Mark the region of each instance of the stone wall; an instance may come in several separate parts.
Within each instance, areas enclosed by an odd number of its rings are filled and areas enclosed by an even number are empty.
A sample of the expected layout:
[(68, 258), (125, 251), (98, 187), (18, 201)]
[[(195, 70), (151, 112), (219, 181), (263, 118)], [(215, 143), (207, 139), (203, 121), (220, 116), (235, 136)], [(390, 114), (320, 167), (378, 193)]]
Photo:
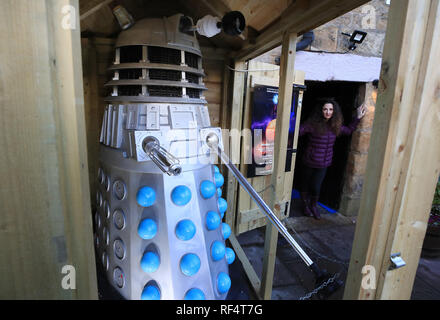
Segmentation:
[(347, 163), (344, 181), (344, 185), (340, 205), (339, 212), (347, 216), (357, 216), (360, 206), (361, 194), (366, 171), (366, 166), (374, 117), (377, 94), (377, 89), (370, 83), (366, 83), (359, 92), (359, 95), (365, 97), (365, 104), (367, 108), (367, 112), (355, 131), (352, 136), (349, 155)]
[[(331, 21), (313, 30), (315, 37), (312, 45), (305, 49), (311, 51), (338, 53), (344, 53), (348, 51), (349, 43), (349, 37), (342, 34), (342, 32), (350, 34), (355, 30), (359, 30), (367, 32), (367, 36), (362, 44), (358, 45), (353, 53), (357, 55), (368, 56), (381, 57), (382, 55), (387, 24), (389, 5), (387, 5), (385, 0), (372, 0), (366, 4)], [(278, 47), (255, 59), (267, 63), (277, 64), (277, 59), (281, 54), (281, 47)]]
[(362, 44), (358, 45), (353, 53), (358, 55), (367, 56), (371, 56), (382, 57), (389, 7), (384, 0), (373, 0), (366, 4), (315, 29), (315, 39), (310, 49), (313, 51), (322, 51), (343, 53), (348, 51), (349, 43), (349, 37), (342, 34), (342, 32), (350, 34), (355, 30), (359, 30), (367, 32), (367, 36)]

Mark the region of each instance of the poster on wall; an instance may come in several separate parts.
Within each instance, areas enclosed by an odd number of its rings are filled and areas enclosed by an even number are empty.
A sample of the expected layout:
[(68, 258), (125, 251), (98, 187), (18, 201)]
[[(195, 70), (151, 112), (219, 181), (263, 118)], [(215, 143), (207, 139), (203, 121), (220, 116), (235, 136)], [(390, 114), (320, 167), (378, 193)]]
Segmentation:
[[(247, 166), (247, 178), (259, 176), (268, 175), (272, 173), (273, 169), (273, 160), (275, 137), (276, 121), (278, 101), (278, 88), (269, 86), (256, 86), (253, 91), (252, 102), (251, 130), (252, 138), (252, 163)], [(293, 149), (292, 150), (295, 127), (296, 117), (296, 110), (298, 91), (293, 90), (292, 106), (290, 116), (290, 122), (287, 151), (286, 166), (286, 171), (290, 171), (290, 167)]]

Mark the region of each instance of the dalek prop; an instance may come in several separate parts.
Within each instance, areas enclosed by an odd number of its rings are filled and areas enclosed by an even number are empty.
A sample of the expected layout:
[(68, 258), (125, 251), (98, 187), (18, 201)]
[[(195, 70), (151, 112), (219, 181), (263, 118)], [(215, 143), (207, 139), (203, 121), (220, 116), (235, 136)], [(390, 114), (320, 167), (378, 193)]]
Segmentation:
[(111, 93), (106, 99), (107, 105), (104, 113), (100, 141), (99, 186), (96, 197), (98, 210), (95, 214), (95, 244), (108, 280), (125, 299), (225, 299), (231, 284), (227, 266), (234, 261), (235, 255), (232, 249), (226, 247), (225, 242), (232, 230), (222, 220), (227, 207), (226, 200), (221, 197), (224, 180), (217, 166), (212, 165), (208, 146), (204, 142), (211, 133), (221, 138), (221, 129), (211, 127), (204, 92), (202, 61), (201, 52), (194, 31), (182, 32), (182, 25), (187, 24), (189, 18), (182, 15), (176, 15), (169, 18), (140, 20), (129, 29), (121, 32), (117, 39), (114, 64), (110, 68), (114, 78), (106, 84)]
[[(210, 37), (222, 31), (230, 35), (240, 35), (246, 25), (242, 13), (232, 11), (221, 19), (207, 15), (194, 25), (192, 19), (181, 14), (165, 18), (151, 18), (130, 22), (119, 35), (116, 42), (114, 63), (108, 68), (114, 78), (105, 85), (109, 90), (102, 122), (98, 176), (99, 184), (96, 196), (97, 209), (94, 215), (94, 238), (97, 255), (109, 282), (124, 299), (167, 300), (224, 300), (232, 286), (228, 265), (234, 262), (235, 252), (224, 243), (231, 233), (231, 227), (222, 221), (228, 204), (222, 197), (223, 176), (212, 160), (218, 157), (272, 223), (315, 274), (318, 286), (328, 281), (330, 275), (320, 270), (298, 245), (281, 222), (233, 164), (223, 150), (221, 129), (211, 126), (208, 110), (203, 93), (207, 89), (203, 82), (202, 55), (195, 33)], [(336, 282), (326, 288), (328, 293), (335, 291), (340, 284)]]

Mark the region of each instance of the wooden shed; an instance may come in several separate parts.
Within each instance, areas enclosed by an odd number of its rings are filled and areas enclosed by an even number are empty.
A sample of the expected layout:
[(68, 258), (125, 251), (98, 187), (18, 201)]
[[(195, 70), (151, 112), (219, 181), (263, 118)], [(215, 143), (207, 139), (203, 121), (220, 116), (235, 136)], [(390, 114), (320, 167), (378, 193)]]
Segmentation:
[[(0, 176), (2, 180), (0, 199), (2, 210), (0, 225), (0, 271), (4, 276), (0, 287), (0, 299), (94, 299), (98, 298), (91, 213), (95, 197), (100, 126), (104, 110), (104, 84), (110, 79), (106, 69), (112, 63), (116, 37), (121, 29), (111, 10), (115, 0), (3, 0), (0, 15), (1, 44), (0, 57), (1, 137)], [(399, 0), (391, 1), (367, 171), (344, 297), (348, 299), (409, 299), (426, 230), (430, 207), (440, 170), (440, 107), (440, 0)], [(206, 98), (212, 125), (231, 130), (249, 128), (249, 92), (253, 84), (273, 84), (279, 88), (273, 174), (249, 180), (256, 189), (265, 190), (264, 198), (279, 218), (285, 217), (293, 178), (284, 171), (293, 84), (302, 85), (304, 80), (302, 70), (294, 70), (296, 40), (303, 34), (368, 2), (364, 0), (168, 0), (162, 1), (118, 0), (136, 19), (169, 16), (180, 12), (197, 20), (208, 14), (220, 17), (234, 9), (245, 15), (247, 27), (241, 37), (223, 34), (211, 38), (199, 37), (205, 74)], [(261, 299), (270, 299), (272, 287), (278, 232), (243, 194), (235, 178), (229, 174), (225, 180), (225, 191), (229, 208), (225, 218), (234, 230), (230, 240), (255, 290)], [(265, 249), (263, 276), (259, 279), (246, 257), (234, 235), (266, 224)], [(282, 50), (279, 72), (271, 73), (245, 71), (271, 68), (250, 60), (280, 45)], [(374, 266), (378, 277), (375, 288), (362, 286), (363, 266)], [(63, 277), (70, 271), (65, 266), (73, 266), (76, 274), (76, 290), (65, 290), (62, 285)], [(390, 256), (398, 252), (407, 264), (404, 268), (392, 269)], [(230, 152), (240, 158), (243, 154), (240, 139), (231, 141)], [(293, 155), (291, 165), (294, 172), (295, 159)]]

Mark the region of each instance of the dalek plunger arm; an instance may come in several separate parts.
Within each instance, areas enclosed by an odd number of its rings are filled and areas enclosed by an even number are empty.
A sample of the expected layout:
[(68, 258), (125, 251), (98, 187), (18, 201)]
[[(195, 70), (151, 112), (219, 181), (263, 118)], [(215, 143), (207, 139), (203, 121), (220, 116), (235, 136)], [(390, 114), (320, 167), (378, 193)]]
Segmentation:
[[(316, 287), (332, 278), (325, 270), (321, 270), (316, 263), (314, 263), (311, 259), (295, 240), (277, 216), (273, 212), (257, 192), (250, 184), (237, 168), (222, 149), (220, 145), (218, 136), (211, 132), (206, 138), (206, 143), (210, 149), (218, 155), (229, 170), (269, 220), (297, 253), (314, 274), (316, 278)], [(326, 289), (327, 295), (329, 295), (337, 290), (343, 283), (337, 281), (330, 284)]]

